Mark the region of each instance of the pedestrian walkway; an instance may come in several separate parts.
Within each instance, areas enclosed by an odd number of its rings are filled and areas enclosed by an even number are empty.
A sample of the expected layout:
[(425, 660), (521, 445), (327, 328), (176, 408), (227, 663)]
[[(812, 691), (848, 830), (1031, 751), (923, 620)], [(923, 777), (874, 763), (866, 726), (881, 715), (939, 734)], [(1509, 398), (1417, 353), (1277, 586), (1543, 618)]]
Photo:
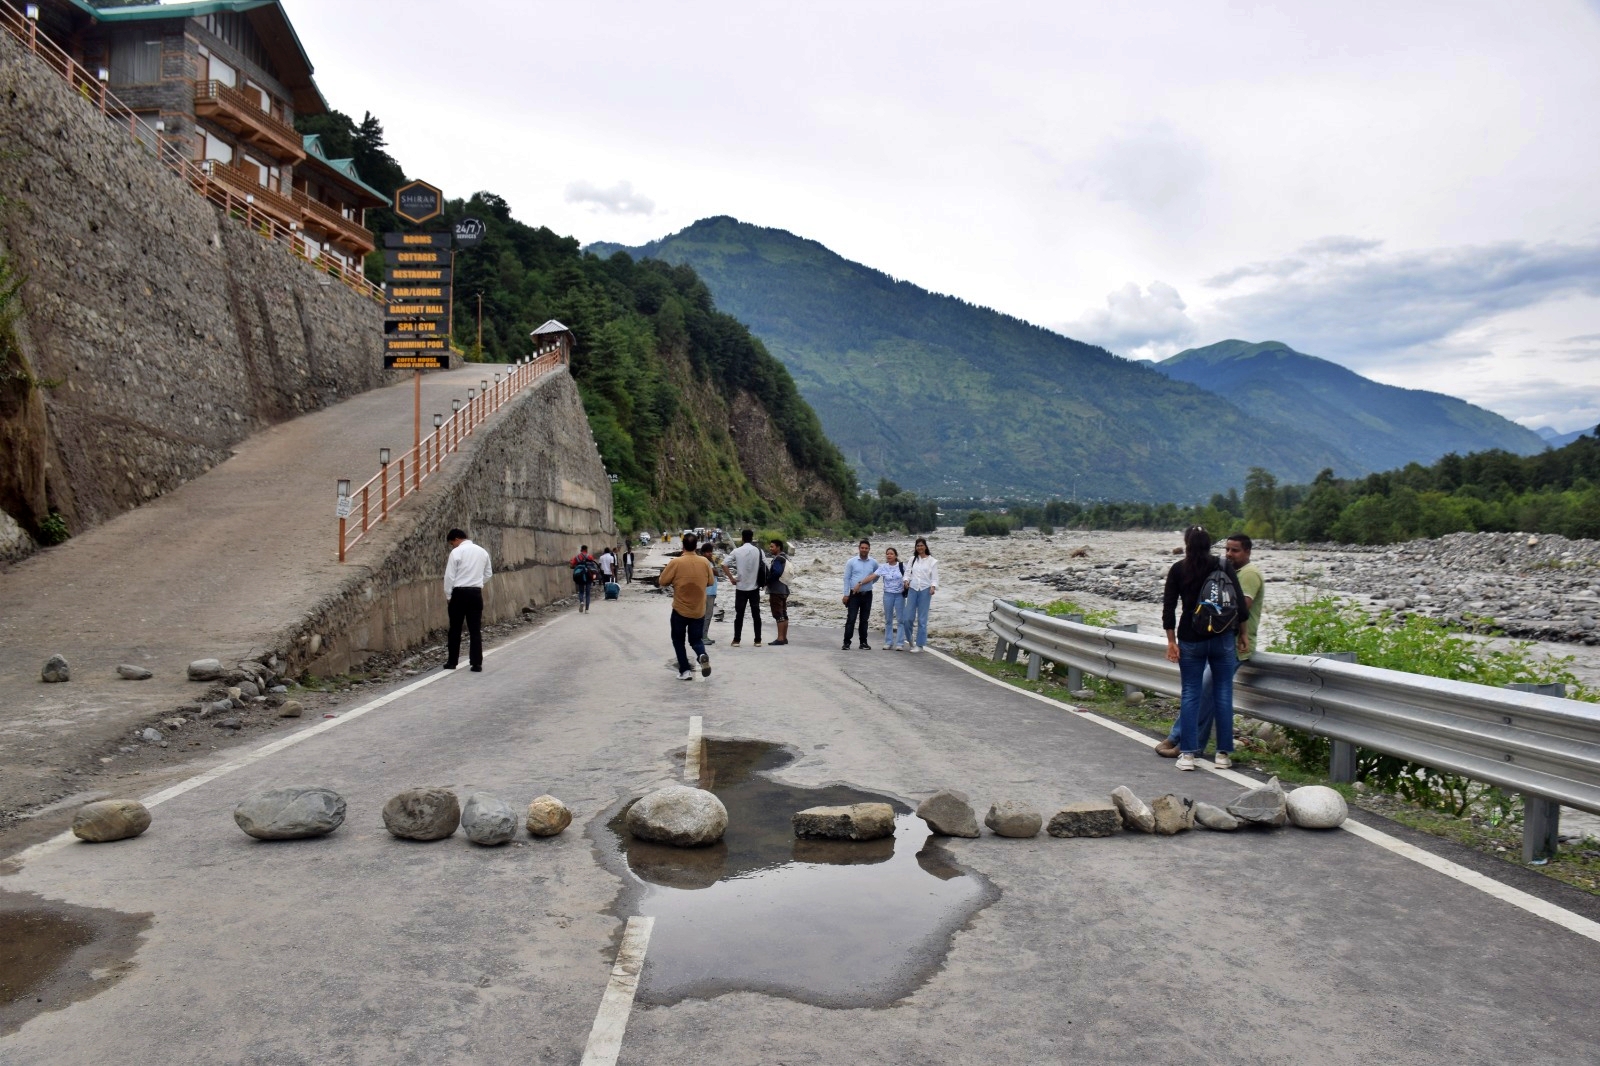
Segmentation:
[[(359, 484), (376, 472), (381, 446), (398, 456), (413, 445), (413, 385), (409, 379), (260, 432), (240, 444), (230, 460), (156, 500), (0, 572), (0, 810), (15, 807), (60, 769), (64, 745), (97, 748), (122, 732), (127, 723), (193, 698), (195, 686), (185, 680), (186, 664), (199, 657), (234, 659), (267, 650), (272, 639), (399, 537), (414, 506), (408, 496), (388, 525), (357, 544), (342, 567), (336, 559), (335, 483), (341, 477)], [(433, 412), (450, 413), (451, 401), (506, 367), (474, 363), (462, 369), (425, 374), (422, 384), (423, 423), (430, 433)], [(41, 684), (41, 666), (54, 653), (68, 659), (73, 679), (67, 684)], [(122, 681), (114, 673), (121, 662), (144, 666), (156, 674), (150, 681)], [(427, 481), (420, 492), (438, 491), (439, 481)]]

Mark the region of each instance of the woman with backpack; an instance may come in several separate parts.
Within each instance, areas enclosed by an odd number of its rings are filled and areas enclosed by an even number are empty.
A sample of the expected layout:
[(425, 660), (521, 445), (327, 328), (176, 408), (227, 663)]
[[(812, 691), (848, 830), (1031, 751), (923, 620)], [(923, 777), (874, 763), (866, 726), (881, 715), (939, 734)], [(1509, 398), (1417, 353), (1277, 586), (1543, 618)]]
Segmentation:
[(902, 620), (905, 616), (905, 568), (898, 558), (897, 548), (886, 548), (884, 562), (878, 567), (877, 574), (883, 595), (883, 606), (885, 618), (885, 643), (890, 651), (910, 646), (909, 635), (901, 644), (901, 631), (904, 626)]
[(1216, 767), (1230, 768), (1233, 745), (1233, 677), (1237, 667), (1237, 648), (1248, 649), (1248, 638), (1238, 630), (1249, 617), (1245, 596), (1231, 565), (1211, 554), (1212, 539), (1205, 529), (1195, 525), (1184, 533), (1185, 557), (1168, 569), (1163, 600), (1163, 626), (1168, 641), (1167, 658), (1180, 666), (1181, 688), (1178, 770), (1193, 771), (1199, 747), (1198, 730), (1205, 670), (1210, 665), (1216, 716)]

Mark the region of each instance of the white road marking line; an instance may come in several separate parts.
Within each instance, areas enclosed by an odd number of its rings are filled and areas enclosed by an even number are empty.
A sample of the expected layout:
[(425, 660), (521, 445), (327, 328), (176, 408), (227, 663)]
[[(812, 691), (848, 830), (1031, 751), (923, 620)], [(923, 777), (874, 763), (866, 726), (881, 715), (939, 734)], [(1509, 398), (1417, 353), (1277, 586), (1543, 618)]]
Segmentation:
[(702, 754), (703, 750), (702, 716), (690, 716), (685, 764), (685, 778), (693, 787), (698, 787), (701, 779)]
[[(338, 716), (274, 741), (269, 742), (227, 762), (140, 800), (147, 807), (153, 807), (238, 770), (382, 707), (454, 673), (441, 670)], [(77, 841), (70, 830), (30, 847), (3, 861), (21, 865)], [(507, 643), (484, 651), (485, 657), (513, 647), (544, 632), (567, 615), (558, 615), (534, 631)]]
[(632, 916), (627, 920), (621, 944), (583, 1055), (579, 1066), (614, 1066), (618, 1058), (637, 988), (654, 919), (647, 916)]
[[(1348, 819), (1341, 827), (1345, 831), (1387, 850), (1586, 938), (1600, 943), (1600, 923), (1592, 920), (1408, 843), (1382, 831)], [(928, 648), (930, 652), (959, 669), (1024, 696), (1073, 712), (1074, 717), (1091, 721), (1153, 748), (1158, 742), (1147, 735), (1122, 724), (1051, 698), (1019, 688), (974, 668), (944, 653)], [(1198, 761), (1196, 766), (1247, 788), (1259, 787), (1261, 782), (1232, 770), (1219, 770)]]

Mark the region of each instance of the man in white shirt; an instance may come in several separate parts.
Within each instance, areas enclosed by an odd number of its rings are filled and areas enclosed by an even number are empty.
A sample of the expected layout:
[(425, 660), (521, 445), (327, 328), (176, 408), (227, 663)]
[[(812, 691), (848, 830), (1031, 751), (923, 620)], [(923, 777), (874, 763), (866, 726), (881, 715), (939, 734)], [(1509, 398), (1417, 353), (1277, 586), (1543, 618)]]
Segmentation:
[(739, 647), (746, 608), (751, 611), (755, 647), (762, 647), (760, 603), (760, 593), (758, 585), (759, 572), (762, 564), (762, 552), (753, 542), (754, 532), (750, 528), (741, 531), (742, 543), (728, 557), (724, 564), (732, 567), (736, 580), (734, 635), (731, 647)]
[(616, 558), (611, 548), (606, 547), (599, 559), (599, 564), (606, 584), (614, 580)]
[(481, 672), (483, 657), (481, 638), (481, 623), (483, 608), (483, 589), (493, 572), (488, 552), (468, 539), (464, 531), (453, 527), (446, 536), (451, 550), (444, 573), (443, 584), (448, 603), (449, 631), (447, 660), (443, 669), (454, 670), (458, 665), (463, 623), (469, 632), (469, 660), (472, 672)]

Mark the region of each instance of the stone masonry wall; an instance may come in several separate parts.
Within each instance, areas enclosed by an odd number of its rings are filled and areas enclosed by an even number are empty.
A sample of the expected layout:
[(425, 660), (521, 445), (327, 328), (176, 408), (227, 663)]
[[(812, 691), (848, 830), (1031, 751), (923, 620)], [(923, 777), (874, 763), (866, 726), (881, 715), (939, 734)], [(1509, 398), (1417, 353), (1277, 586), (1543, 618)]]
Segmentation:
[(75, 532), (153, 498), (216, 465), (249, 433), (383, 383), (381, 305), (328, 278), (212, 207), (8, 36), (0, 33), (0, 248), (26, 276), (16, 337), (44, 417), (0, 426), (6, 454), (0, 468), (0, 507), (30, 527), (55, 509)]
[(349, 577), (297, 626), (277, 637), (275, 649), (293, 675), (305, 669), (321, 677), (346, 672), (376, 652), (415, 647), (448, 624), (441, 579), (448, 551), (445, 535), (457, 526), (490, 552), (494, 573), (485, 593), (485, 623), (513, 618), (525, 607), (542, 606), (572, 593), (569, 560), (581, 545), (615, 544), (609, 480), (592, 437), (575, 383), (564, 369), (545, 378), (521, 394), (493, 423), (469, 437), (460, 456), (425, 493), (403, 534), (365, 540), (350, 553)]

